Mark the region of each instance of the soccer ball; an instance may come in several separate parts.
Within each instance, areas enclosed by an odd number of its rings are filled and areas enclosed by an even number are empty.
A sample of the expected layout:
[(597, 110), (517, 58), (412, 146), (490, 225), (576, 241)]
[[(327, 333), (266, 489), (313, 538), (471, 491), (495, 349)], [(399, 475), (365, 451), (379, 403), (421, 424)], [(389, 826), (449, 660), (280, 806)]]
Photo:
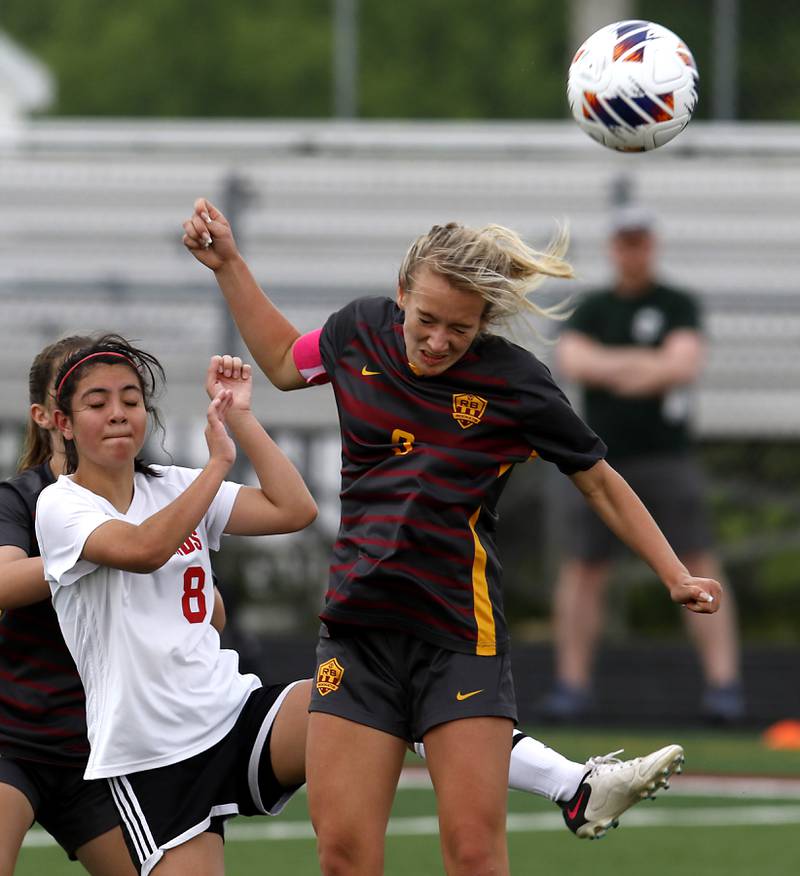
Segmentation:
[(663, 26), (648, 21), (630, 20), (611, 24), (595, 32), (576, 52), (569, 69), (567, 96), (574, 119), (586, 133), (606, 147), (620, 151), (635, 152), (651, 150), (671, 141), (689, 123), (697, 103), (699, 75), (691, 51), (677, 35)]

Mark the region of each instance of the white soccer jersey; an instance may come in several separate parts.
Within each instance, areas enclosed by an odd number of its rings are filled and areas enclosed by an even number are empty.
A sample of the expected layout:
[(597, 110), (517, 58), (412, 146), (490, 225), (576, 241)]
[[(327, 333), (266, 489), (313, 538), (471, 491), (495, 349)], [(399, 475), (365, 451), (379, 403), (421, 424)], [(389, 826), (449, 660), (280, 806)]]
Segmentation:
[(256, 676), (239, 674), (237, 652), (221, 649), (219, 635), (210, 623), (214, 599), (209, 549), (217, 550), (240, 486), (225, 481), (198, 527), (166, 564), (152, 574), (138, 574), (92, 564), (79, 557), (88, 536), (110, 518), (139, 524), (174, 500), (200, 472), (186, 468), (153, 466), (162, 474), (161, 478), (135, 474), (133, 499), (126, 513), (120, 513), (108, 501), (63, 476), (41, 493), (37, 506), (36, 533), (61, 630), (76, 663), (86, 692), (87, 724), (91, 751), (84, 777), (91, 779), (125, 774), (176, 763), (211, 747), (231, 730), (250, 692), (262, 684)]

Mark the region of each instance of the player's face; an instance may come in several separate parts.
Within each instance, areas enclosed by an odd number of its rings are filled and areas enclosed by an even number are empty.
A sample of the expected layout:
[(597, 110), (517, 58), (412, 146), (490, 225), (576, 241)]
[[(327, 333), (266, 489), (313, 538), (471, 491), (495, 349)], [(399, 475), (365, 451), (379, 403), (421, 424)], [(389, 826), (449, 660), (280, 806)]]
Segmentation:
[(88, 463), (110, 469), (129, 466), (143, 446), (147, 431), (148, 417), (138, 376), (132, 368), (125, 364), (109, 364), (101, 363), (87, 370), (77, 383), (72, 399), (72, 416), (67, 422), (64, 437), (74, 440), (78, 452), (79, 464)]
[(429, 377), (439, 375), (456, 363), (468, 349), (482, 327), (485, 303), (479, 295), (454, 288), (445, 278), (424, 267), (416, 272), (409, 290), (398, 289), (398, 304), (405, 313), (403, 332), (408, 361), (420, 375)]

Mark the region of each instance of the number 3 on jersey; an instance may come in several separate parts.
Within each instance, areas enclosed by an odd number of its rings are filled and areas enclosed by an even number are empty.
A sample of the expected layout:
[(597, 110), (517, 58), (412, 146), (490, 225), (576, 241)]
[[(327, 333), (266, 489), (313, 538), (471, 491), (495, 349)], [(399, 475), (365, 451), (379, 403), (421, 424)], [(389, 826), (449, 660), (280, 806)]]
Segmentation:
[(206, 602), (204, 590), (205, 576), (205, 570), (198, 566), (190, 566), (185, 571), (183, 577), (183, 584), (182, 607), (183, 613), (189, 623), (201, 623), (206, 617)]
[(393, 447), (393, 451), (395, 455), (408, 455), (413, 449), (415, 438), (414, 434), (400, 429), (394, 429), (392, 433), (391, 440)]

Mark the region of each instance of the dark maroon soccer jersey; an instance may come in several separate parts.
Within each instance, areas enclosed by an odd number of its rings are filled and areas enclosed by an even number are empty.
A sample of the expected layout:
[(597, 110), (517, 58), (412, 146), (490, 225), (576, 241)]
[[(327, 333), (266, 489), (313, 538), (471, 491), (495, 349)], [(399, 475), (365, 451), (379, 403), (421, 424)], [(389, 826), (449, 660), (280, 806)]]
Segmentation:
[[(76, 667), (63, 639), (50, 599), (30, 606), (4, 611), (0, 617), (0, 755), (57, 764), (74, 765), (85, 763), (89, 752), (85, 715), (85, 696)], [(25, 551), (29, 557), (39, 557), (39, 550), (35, 539), (34, 518), (36, 501), (41, 490), (54, 481), (49, 466), (45, 463), (0, 484), (0, 545), (13, 545)]]
[(359, 299), (329, 317), (320, 337), (321, 356), (336, 395), (342, 435), (342, 516), (322, 618), (326, 622), (386, 627), (401, 630), (452, 650), (491, 656), (509, 647), (501, 593), (501, 564), (495, 547), (496, 505), (513, 465), (538, 455), (568, 474), (587, 469), (605, 456), (605, 445), (578, 417), (546, 368), (530, 352), (497, 336), (481, 336), (454, 367), (435, 377), (417, 377), (407, 362), (403, 334), (403, 312), (389, 299)]

